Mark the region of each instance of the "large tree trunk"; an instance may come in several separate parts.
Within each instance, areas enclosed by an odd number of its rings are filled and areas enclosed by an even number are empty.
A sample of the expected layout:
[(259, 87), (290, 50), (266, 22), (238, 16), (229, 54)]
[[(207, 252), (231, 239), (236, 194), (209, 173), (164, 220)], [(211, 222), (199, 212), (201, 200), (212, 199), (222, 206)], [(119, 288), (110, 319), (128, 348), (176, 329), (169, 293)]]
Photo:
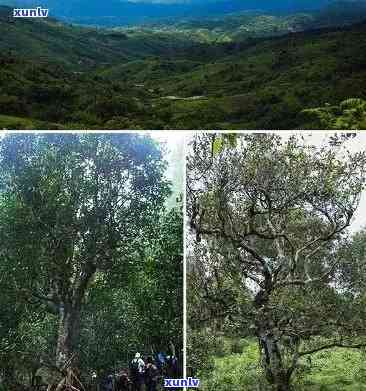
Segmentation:
[(271, 289), (267, 290), (262, 290), (257, 293), (255, 300), (255, 305), (257, 309), (257, 314), (255, 322), (256, 326), (256, 333), (259, 345), (261, 365), (264, 371), (267, 381), (272, 387), (272, 391), (289, 391), (291, 388), (290, 381), (292, 370), (286, 367), (285, 361), (282, 355), (283, 349), (281, 349), (281, 337), (275, 334), (275, 324), (271, 316), (271, 311), (268, 305)]
[(79, 341), (80, 331), (80, 318), (81, 306), (77, 304), (64, 303), (60, 305), (59, 314), (59, 325), (57, 346), (56, 355), (56, 365), (59, 369), (64, 365), (66, 361), (70, 359), (72, 355), (76, 350)]
[[(81, 273), (75, 281), (72, 287), (68, 291), (60, 300), (61, 302), (59, 306), (59, 325), (57, 346), (56, 353), (56, 366), (60, 368), (71, 358), (72, 354), (77, 352), (80, 334), (80, 321), (82, 305), (89, 280), (94, 274), (96, 270), (94, 263), (90, 262), (86, 262), (83, 266)], [(72, 365), (73, 367), (78, 366), (74, 358)], [(59, 291), (63, 291), (63, 289), (59, 289)]]
[(261, 361), (267, 380), (272, 387), (273, 391), (290, 391), (290, 377), (288, 369), (284, 365), (279, 344), (280, 343), (274, 339), (276, 338), (269, 333), (261, 335), (258, 339), (260, 348)]

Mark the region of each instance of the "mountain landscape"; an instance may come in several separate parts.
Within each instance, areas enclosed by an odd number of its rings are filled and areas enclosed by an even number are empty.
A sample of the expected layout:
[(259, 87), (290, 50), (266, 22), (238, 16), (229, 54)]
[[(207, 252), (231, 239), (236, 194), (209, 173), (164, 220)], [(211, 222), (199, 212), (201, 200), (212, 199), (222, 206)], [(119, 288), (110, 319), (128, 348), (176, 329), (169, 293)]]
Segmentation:
[[(9, 129), (233, 129), (348, 128), (366, 128), (366, 32), (366, 2), (333, 2), (319, 9), (279, 10), (266, 11), (250, 9), (202, 17), (159, 18), (145, 23), (122, 24), (112, 27), (103, 26), (102, 15), (98, 26), (77, 24), (58, 16), (40, 20), (12, 18), (10, 6), (0, 6), (0, 127)], [(208, 8), (219, 3), (196, 2), (179, 4), (150, 3), (151, 7), (169, 7)], [(91, 5), (86, 8), (90, 16), (93, 9)], [(145, 3), (138, 3), (130, 4), (145, 7)], [(69, 3), (82, 5), (82, 0)]]

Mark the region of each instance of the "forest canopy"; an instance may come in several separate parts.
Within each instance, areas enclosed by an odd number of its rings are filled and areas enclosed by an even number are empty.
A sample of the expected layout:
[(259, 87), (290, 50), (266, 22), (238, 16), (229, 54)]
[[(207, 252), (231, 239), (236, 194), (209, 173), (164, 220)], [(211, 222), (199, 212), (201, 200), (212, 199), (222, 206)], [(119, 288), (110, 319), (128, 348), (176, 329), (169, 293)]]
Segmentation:
[(0, 321), (0, 383), (6, 390), (32, 386), (38, 376), (47, 384), (59, 381), (63, 369), (69, 362), (81, 372), (82, 381), (86, 387), (92, 372), (102, 376), (127, 366), (136, 351), (149, 354), (175, 349), (179, 357), (182, 346), (182, 212), (179, 203), (172, 208), (166, 209), (166, 201), (171, 192), (165, 173), (167, 166), (161, 145), (148, 136), (135, 134), (10, 134), (0, 139), (0, 247), (0, 305), (2, 315)]

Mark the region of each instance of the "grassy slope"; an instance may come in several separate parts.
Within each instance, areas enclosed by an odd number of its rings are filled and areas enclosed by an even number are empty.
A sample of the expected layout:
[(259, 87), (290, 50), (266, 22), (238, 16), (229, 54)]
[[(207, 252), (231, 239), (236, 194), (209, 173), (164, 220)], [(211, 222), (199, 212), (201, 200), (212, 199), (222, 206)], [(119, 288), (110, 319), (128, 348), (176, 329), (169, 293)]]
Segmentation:
[[(34, 130), (41, 129), (43, 128), (45, 124), (41, 121), (37, 121), (26, 118), (12, 116), (0, 115), (0, 122), (1, 126), (0, 129), (2, 130), (21, 129), (27, 129)], [(59, 125), (55, 124), (48, 124), (50, 129), (56, 129), (61, 128)]]
[[(312, 356), (311, 361), (303, 360), (301, 370), (297, 375), (294, 385), (294, 391), (362, 391), (366, 390), (366, 370), (364, 353), (358, 351), (343, 349), (337, 349), (330, 351), (320, 352)], [(220, 357), (215, 358), (213, 370), (208, 373), (201, 373), (200, 376), (202, 382), (201, 391), (230, 391), (255, 390), (265, 390), (258, 367), (258, 352), (256, 342), (251, 343), (247, 341), (242, 353), (230, 354)]]

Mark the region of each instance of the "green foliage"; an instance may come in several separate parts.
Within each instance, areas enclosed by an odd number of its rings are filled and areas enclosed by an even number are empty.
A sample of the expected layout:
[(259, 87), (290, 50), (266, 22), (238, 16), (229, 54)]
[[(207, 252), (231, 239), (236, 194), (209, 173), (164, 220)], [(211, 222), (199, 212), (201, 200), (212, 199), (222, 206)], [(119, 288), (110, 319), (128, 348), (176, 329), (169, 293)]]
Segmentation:
[(0, 321), (0, 380), (5, 385), (30, 385), (36, 374), (41, 374), (47, 382), (57, 361), (65, 311), (77, 320), (68, 334), (74, 333), (75, 337), (67, 343), (76, 354), (86, 382), (91, 371), (113, 371), (125, 366), (137, 350), (146, 353), (159, 350), (170, 351), (170, 342), (174, 344), (179, 356), (182, 346), (182, 217), (181, 204), (167, 212), (165, 204), (171, 188), (164, 178), (166, 166), (159, 145), (148, 136), (134, 134), (96, 135), (56, 134), (50, 135), (20, 134), (3, 136), (0, 145), (1, 166), (0, 179), (0, 242), (1, 246), (0, 279), (0, 303), (2, 314)]
[(225, 147), (234, 148), (237, 144), (237, 134), (233, 133), (232, 134), (226, 133), (222, 133), (224, 134), (219, 134), (215, 135), (212, 146), (212, 152), (214, 157), (218, 155)]
[(314, 128), (325, 129), (347, 129), (351, 130), (364, 129), (366, 128), (366, 101), (362, 99), (350, 98), (343, 101), (338, 105), (332, 106), (328, 104), (325, 107), (312, 109), (303, 110), (303, 113), (311, 118), (315, 118), (314, 124)]
[(56, 130), (62, 127), (57, 124), (48, 122), (35, 120), (30, 118), (16, 117), (14, 116), (0, 115), (0, 126), (1, 130), (14, 129), (25, 129), (32, 130), (43, 129)]
[(183, 313), (182, 309), (183, 297), (183, 220), (181, 207), (179, 203), (176, 208), (172, 209), (160, 219), (155, 234), (158, 239), (151, 242), (151, 247), (143, 249), (146, 260), (141, 270), (133, 275), (134, 281), (131, 285), (131, 295), (134, 305), (140, 313), (146, 316), (139, 322), (140, 338), (146, 341), (146, 345), (153, 347), (155, 351), (166, 348), (171, 340), (177, 346), (177, 354), (180, 354), (181, 345), (180, 336), (182, 335)]
[(301, 376), (295, 389), (301, 390), (328, 391), (332, 390), (347, 391), (366, 390), (365, 361), (365, 353), (362, 351), (356, 351), (344, 349), (336, 349), (332, 351), (318, 353), (309, 361), (303, 363), (303, 369), (305, 373)]
[(199, 370), (205, 370), (209, 371), (212, 370), (214, 363), (213, 356), (217, 354), (221, 346), (220, 341), (212, 332), (213, 331), (209, 329), (205, 330), (206, 329), (196, 330), (190, 329), (188, 333), (187, 342), (187, 350), (188, 364), (187, 366), (190, 373), (194, 376), (196, 376)]
[[(287, 137), (269, 133), (241, 134), (226, 140), (227, 134), (220, 135), (217, 143), (217, 134), (197, 134), (192, 140), (188, 163), (188, 214), (192, 231), (189, 256), (189, 287), (188, 304), (191, 328), (198, 334), (208, 328), (218, 341), (221, 336), (257, 337), (260, 360), (257, 364), (262, 372), (253, 381), (253, 385), (258, 383), (271, 385), (273, 390), (288, 390), (300, 379), (303, 360), (316, 352), (341, 346), (359, 348), (366, 346), (365, 331), (366, 313), (364, 309), (365, 292), (364, 255), (364, 231), (352, 236), (348, 229), (359, 206), (359, 199), (365, 188), (365, 151), (351, 151), (348, 140), (358, 135), (340, 133), (312, 146), (311, 139), (300, 134)], [(217, 358), (227, 350), (223, 341), (221, 352), (212, 348)], [(233, 384), (222, 369), (223, 384)], [(232, 387), (240, 387), (247, 379), (243, 377)], [(196, 365), (204, 371), (204, 366), (196, 358)], [(197, 351), (202, 345), (197, 341)], [(239, 377), (236, 371), (232, 379)]]
[(201, 388), (206, 391), (216, 390), (219, 391), (223, 390), (230, 391), (240, 391), (244, 389), (256, 389), (266, 390), (263, 387), (259, 388), (262, 383), (258, 363), (259, 358), (258, 349), (256, 343), (249, 341), (243, 352), (235, 354), (229, 352), (223, 357), (215, 357), (212, 371), (202, 371), (198, 374), (201, 380)]
[[(289, 16), (253, 15), (239, 15), (216, 21), (188, 22), (120, 29), (114, 31), (65, 25), (55, 21), (17, 21), (11, 24), (8, 18), (0, 18), (1, 47), (0, 104), (0, 128), (23, 129), (127, 129), (265, 129), (314, 128), (320, 121), (314, 117), (320, 114), (322, 127), (364, 127), (364, 121), (357, 110), (339, 105), (350, 97), (365, 99), (365, 25), (361, 23), (350, 27), (309, 31), (314, 28), (350, 23), (359, 20), (361, 13), (332, 19), (326, 15), (293, 15)], [(328, 104), (330, 109), (313, 109)], [(302, 112), (310, 109), (312, 117)], [(341, 115), (342, 119), (332, 120)]]
[(151, 22), (142, 27), (137, 26), (132, 28), (120, 28), (117, 30), (126, 31), (151, 31), (155, 33), (169, 33), (172, 37), (177, 36), (181, 36), (185, 38), (196, 42), (211, 43), (238, 42), (249, 38), (278, 36), (291, 33), (307, 30), (342, 25), (342, 26), (363, 21), (366, 9), (364, 3), (358, 1), (348, 2), (339, 1), (333, 3), (319, 11), (311, 11), (293, 14), (283, 13), (272, 14), (269, 12), (248, 10), (243, 12), (232, 13), (228, 15), (214, 18), (209, 16), (201, 19), (179, 19), (167, 20), (160, 22)]
[[(362, 352), (344, 349), (337, 349), (333, 351), (321, 352), (313, 356), (311, 360), (303, 360), (297, 379), (291, 390), (296, 391), (330, 391), (334, 390), (341, 391), (361, 391), (366, 389), (364, 353)], [(257, 345), (255, 342), (248, 340), (248, 344), (242, 354), (227, 354), (223, 357), (214, 356), (210, 358), (214, 363), (213, 367), (209, 370), (203, 370), (199, 372), (203, 391), (241, 391), (245, 389), (263, 391), (269, 390), (263, 382), (261, 372), (258, 362), (259, 357)]]

